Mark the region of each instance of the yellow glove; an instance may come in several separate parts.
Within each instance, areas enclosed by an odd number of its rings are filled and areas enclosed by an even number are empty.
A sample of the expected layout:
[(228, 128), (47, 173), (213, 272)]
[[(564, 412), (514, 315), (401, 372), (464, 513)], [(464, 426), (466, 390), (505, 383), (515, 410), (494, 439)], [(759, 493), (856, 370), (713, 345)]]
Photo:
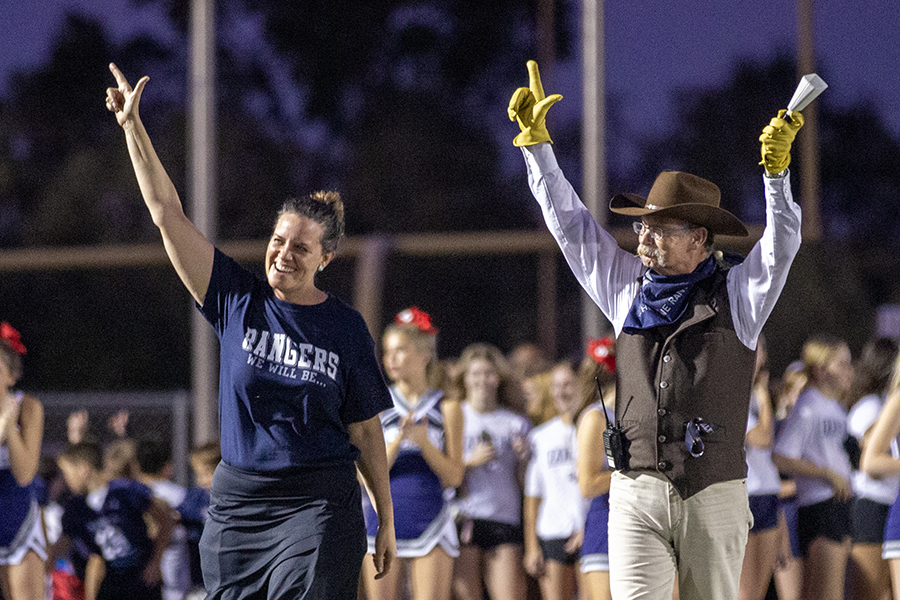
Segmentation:
[(527, 62), (527, 67), (529, 75), (529, 88), (519, 87), (511, 97), (508, 109), (509, 118), (518, 122), (521, 130), (512, 143), (518, 147), (534, 145), (543, 142), (552, 142), (546, 127), (545, 121), (548, 109), (563, 97), (557, 93), (545, 98), (537, 63), (532, 60)]
[(767, 126), (763, 128), (763, 132), (759, 139), (761, 143), (761, 150), (762, 160), (759, 164), (763, 165), (769, 174), (775, 175), (784, 171), (790, 163), (791, 158), (790, 153), (791, 145), (798, 131), (805, 124), (801, 113), (797, 111), (791, 112), (790, 121), (785, 120), (786, 110), (781, 108), (778, 113), (777, 117), (773, 118)]

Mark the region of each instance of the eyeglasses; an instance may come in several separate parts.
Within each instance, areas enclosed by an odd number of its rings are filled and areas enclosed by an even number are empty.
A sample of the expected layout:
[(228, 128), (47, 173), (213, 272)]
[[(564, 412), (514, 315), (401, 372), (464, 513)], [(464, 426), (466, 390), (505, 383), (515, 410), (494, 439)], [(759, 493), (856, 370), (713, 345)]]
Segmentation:
[(689, 231), (693, 227), (687, 226), (679, 228), (663, 229), (658, 227), (646, 226), (642, 221), (635, 221), (633, 224), (633, 231), (639, 236), (646, 232), (656, 241), (660, 241), (668, 234), (679, 232)]

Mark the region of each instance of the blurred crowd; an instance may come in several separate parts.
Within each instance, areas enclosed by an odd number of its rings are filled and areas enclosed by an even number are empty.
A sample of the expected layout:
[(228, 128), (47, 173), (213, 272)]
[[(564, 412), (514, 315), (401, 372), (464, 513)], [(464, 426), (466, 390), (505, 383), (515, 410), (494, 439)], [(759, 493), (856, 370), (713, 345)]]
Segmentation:
[[(388, 575), (377, 580), (368, 556), (360, 577), (359, 598), (470, 599), (543, 598), (549, 600), (610, 598), (606, 533), (610, 473), (603, 450), (603, 434), (615, 419), (615, 342), (610, 338), (588, 340), (583, 355), (553, 362), (535, 344), (524, 344), (505, 354), (488, 343), (472, 343), (455, 360), (437, 360), (437, 329), (426, 312), (412, 307), (400, 313), (383, 334), (381, 352), (395, 407), (381, 414), (390, 467), (399, 559)], [(844, 340), (824, 335), (811, 338), (783, 373), (769, 373), (765, 340), (760, 344), (746, 436), (747, 484), (754, 521), (746, 548), (740, 588), (740, 600), (817, 598), (900, 599), (900, 451), (900, 356), (894, 339), (873, 339), (855, 359)], [(127, 410), (110, 419), (105, 440), (90, 436), (88, 411), (74, 411), (67, 419), (68, 446), (57, 457), (41, 456), (43, 413), (40, 400), (16, 389), (26, 350), (14, 329), (4, 322), (0, 340), (0, 569), (3, 599), (162, 598), (169, 600), (204, 597), (198, 548), (209, 502), (209, 488), (221, 454), (216, 441), (196, 447), (190, 454), (194, 485), (184, 488), (173, 481), (169, 443), (129, 435)], [(372, 550), (377, 517), (369, 506), (365, 512)]]

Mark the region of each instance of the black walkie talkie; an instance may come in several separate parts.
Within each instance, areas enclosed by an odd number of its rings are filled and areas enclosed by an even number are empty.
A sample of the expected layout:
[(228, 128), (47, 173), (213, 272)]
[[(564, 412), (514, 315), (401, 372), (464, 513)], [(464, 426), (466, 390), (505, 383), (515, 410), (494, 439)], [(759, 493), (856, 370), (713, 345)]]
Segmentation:
[(614, 470), (626, 469), (626, 461), (624, 443), (625, 442), (621, 428), (617, 425), (613, 426), (608, 417), (603, 399), (602, 389), (598, 378), (594, 378), (597, 384), (601, 404), (606, 422), (606, 428), (603, 434), (604, 449), (607, 459), (607, 463), (610, 468)]

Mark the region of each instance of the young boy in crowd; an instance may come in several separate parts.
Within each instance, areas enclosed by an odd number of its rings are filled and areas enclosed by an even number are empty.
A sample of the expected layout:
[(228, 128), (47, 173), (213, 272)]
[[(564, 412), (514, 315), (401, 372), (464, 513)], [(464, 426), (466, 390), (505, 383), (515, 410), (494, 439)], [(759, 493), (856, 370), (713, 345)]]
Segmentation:
[[(74, 495), (65, 505), (62, 520), (62, 534), (52, 554), (57, 557), (70, 548), (76, 574), (85, 582), (85, 600), (161, 600), (160, 562), (163, 551), (169, 542), (172, 520), (166, 505), (153, 497), (149, 488), (128, 478), (109, 479), (104, 472), (103, 454), (99, 446), (90, 442), (82, 442), (68, 447), (58, 458), (58, 463), (67, 484)], [(145, 518), (151, 521), (156, 531), (154, 540), (149, 535)]]
[(184, 499), (181, 504), (177, 507), (181, 517), (181, 521), (187, 532), (188, 549), (190, 557), (192, 588), (200, 592), (199, 598), (204, 597), (202, 593), (203, 582), (199, 559), (199, 542), (202, 534), (210, 499), (209, 493), (215, 469), (221, 459), (221, 452), (219, 442), (213, 441), (194, 448), (190, 455), (191, 466), (194, 472), (196, 485), (188, 489)]

